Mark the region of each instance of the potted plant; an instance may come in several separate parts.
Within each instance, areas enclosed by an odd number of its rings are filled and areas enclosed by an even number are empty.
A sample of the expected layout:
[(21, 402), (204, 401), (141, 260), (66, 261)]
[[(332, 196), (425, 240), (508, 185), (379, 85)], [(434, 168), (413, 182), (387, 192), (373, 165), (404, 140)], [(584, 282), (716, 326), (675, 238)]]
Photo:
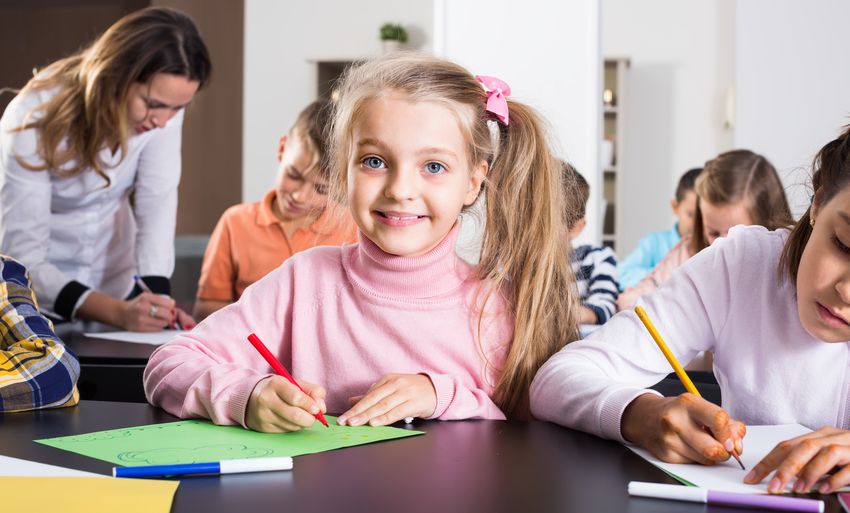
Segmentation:
[(408, 34), (405, 28), (400, 24), (388, 23), (381, 25), (379, 32), (379, 36), (385, 52), (395, 51), (401, 48), (401, 45), (408, 41)]

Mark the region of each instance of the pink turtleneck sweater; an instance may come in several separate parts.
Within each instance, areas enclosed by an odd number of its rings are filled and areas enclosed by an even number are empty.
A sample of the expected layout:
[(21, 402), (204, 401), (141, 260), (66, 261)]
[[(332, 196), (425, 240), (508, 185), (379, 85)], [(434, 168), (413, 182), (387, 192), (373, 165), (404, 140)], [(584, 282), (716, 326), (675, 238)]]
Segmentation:
[(510, 341), (513, 324), (501, 296), (490, 301), (478, 335), (478, 315), (474, 307), (481, 282), (472, 276), (473, 268), (455, 255), (454, 246), (458, 231), (456, 227), (435, 249), (419, 257), (401, 257), (387, 254), (360, 233), (360, 243), (338, 247), (318, 247), (296, 254), (264, 278), (247, 288), (239, 301), (211, 315), (189, 333), (177, 337), (153, 353), (143, 375), (148, 401), (179, 417), (206, 417), (218, 424), (245, 424), (246, 404), (256, 383), (272, 374), (268, 365), (245, 338), (253, 331), (297, 379), (323, 385), (329, 391), (326, 402), (330, 413), (342, 413), (349, 408), (348, 398), (365, 393), (374, 382), (389, 373), (422, 373), (430, 377), (437, 393), (437, 407), (430, 418), (449, 419), (484, 418), (501, 420), (505, 417), (490, 397)]

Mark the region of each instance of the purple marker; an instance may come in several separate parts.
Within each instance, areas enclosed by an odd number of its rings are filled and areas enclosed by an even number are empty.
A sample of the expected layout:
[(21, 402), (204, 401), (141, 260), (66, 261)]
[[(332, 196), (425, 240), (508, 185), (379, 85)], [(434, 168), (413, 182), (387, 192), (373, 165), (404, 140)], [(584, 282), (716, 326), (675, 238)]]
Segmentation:
[(825, 505), (823, 501), (819, 500), (763, 494), (752, 494), (716, 491), (696, 487), (631, 481), (628, 486), (628, 492), (630, 496), (648, 497), (729, 506), (734, 506), (750, 508), (763, 508), (776, 510), (815, 513), (823, 513)]

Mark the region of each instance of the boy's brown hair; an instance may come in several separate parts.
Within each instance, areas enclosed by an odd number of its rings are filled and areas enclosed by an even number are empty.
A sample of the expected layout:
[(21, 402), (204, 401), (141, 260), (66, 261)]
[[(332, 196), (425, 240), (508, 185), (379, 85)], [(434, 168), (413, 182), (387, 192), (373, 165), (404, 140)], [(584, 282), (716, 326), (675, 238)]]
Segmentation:
[(290, 130), (291, 135), (300, 139), (307, 147), (313, 155), (313, 160), (309, 169), (317, 171), (320, 178), (325, 181), (330, 181), (330, 170), (327, 159), (327, 131), (332, 118), (332, 106), (330, 100), (317, 100), (305, 107), (299, 114)]
[(589, 185), (585, 178), (579, 173), (567, 162), (561, 161), (566, 202), (565, 203), (565, 220), (568, 230), (572, 230), (576, 223), (586, 216), (586, 207), (589, 196)]
[(688, 192), (695, 191), (695, 184), (698, 177), (703, 170), (700, 166), (699, 168), (693, 168), (685, 172), (679, 179), (675, 194), (676, 201), (680, 203), (684, 200)]

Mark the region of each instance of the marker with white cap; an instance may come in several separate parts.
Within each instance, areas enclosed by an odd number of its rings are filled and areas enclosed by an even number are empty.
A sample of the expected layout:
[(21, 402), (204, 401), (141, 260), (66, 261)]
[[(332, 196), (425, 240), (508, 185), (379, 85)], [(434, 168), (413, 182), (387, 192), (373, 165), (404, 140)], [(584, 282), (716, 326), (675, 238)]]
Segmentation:
[(630, 496), (648, 497), (719, 505), (811, 513), (823, 513), (825, 507), (824, 502), (820, 500), (755, 493), (751, 494), (717, 491), (697, 487), (632, 481), (628, 485), (628, 492)]
[(216, 462), (164, 465), (155, 465), (128, 467), (113, 467), (113, 477), (126, 477), (130, 478), (149, 477), (158, 477), (200, 474), (221, 474), (268, 471), (290, 470), (294, 467), (292, 457), (267, 457), (265, 458), (258, 458), (223, 460)]

